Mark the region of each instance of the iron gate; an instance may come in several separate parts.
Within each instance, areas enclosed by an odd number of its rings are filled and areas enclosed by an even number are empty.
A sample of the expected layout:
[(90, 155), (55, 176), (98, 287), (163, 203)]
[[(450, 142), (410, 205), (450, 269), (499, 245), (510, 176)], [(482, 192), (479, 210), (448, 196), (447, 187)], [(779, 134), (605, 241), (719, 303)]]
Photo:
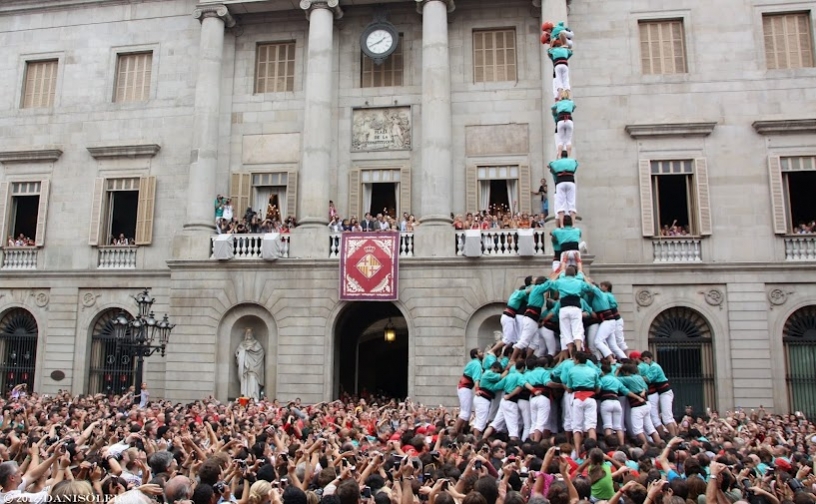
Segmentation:
[[(108, 395), (122, 394), (133, 384), (134, 376), (135, 361), (131, 348), (121, 346), (116, 344), (113, 322), (121, 312), (115, 309), (104, 311), (98, 318), (93, 327), (88, 392), (92, 394), (101, 393)], [(131, 320), (131, 315), (126, 313), (127, 318)]]
[(783, 339), (785, 350), (788, 403), (791, 411), (800, 411), (810, 418), (816, 415), (816, 306), (807, 306), (796, 311), (786, 321), (783, 332)]
[(16, 385), (26, 383), (29, 391), (33, 390), (34, 377), (36, 366), (36, 360), (38, 333), (37, 323), (31, 313), (23, 309), (12, 309), (4, 315), (0, 323), (0, 355), (3, 359), (0, 363), (0, 388), (6, 396)]

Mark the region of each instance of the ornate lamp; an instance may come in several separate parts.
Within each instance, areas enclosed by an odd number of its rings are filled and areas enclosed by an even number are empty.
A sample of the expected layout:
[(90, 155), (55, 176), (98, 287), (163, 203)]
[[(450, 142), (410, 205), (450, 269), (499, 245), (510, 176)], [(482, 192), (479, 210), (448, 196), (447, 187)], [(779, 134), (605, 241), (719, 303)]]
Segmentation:
[(393, 343), (396, 339), (396, 333), (395, 328), (392, 323), (390, 317), (384, 329), (384, 340), (388, 343)]

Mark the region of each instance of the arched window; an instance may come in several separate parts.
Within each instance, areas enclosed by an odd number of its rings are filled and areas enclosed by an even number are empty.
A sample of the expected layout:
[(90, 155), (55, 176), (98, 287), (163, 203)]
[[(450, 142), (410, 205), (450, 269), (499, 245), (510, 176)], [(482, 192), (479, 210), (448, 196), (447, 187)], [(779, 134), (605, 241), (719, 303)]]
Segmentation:
[[(93, 327), (88, 387), (88, 392), (92, 394), (101, 393), (110, 395), (123, 393), (133, 384), (135, 360), (129, 348), (116, 345), (112, 323), (121, 312), (117, 309), (110, 309), (100, 314)], [(131, 318), (130, 314), (126, 313), (127, 317)]]
[(702, 415), (706, 408), (716, 409), (715, 379), (711, 329), (707, 321), (698, 311), (685, 307), (674, 307), (661, 312), (653, 321), (649, 330), (649, 346), (657, 363), (661, 365), (672, 387), (674, 394), (674, 415), (679, 418), (683, 415), (685, 406), (691, 405), (697, 415)]
[(30, 312), (20, 308), (8, 311), (0, 320), (0, 369), (0, 389), (4, 395), (11, 391), (18, 384), (27, 383), (29, 392), (33, 390), (33, 386), (36, 363), (38, 328), (36, 321)]
[(791, 411), (800, 411), (809, 417), (816, 414), (816, 306), (812, 305), (801, 308), (793, 313), (786, 321), (783, 331), (783, 341), (785, 349), (787, 394)]

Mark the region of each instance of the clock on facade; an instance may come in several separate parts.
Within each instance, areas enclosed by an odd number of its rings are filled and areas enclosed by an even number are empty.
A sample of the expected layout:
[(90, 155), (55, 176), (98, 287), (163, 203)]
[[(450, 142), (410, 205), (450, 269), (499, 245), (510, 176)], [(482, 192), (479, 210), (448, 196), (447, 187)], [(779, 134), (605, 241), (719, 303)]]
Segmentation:
[(361, 46), (363, 53), (377, 64), (384, 62), (396, 49), (399, 42), (399, 33), (393, 25), (387, 22), (377, 22), (371, 24), (365, 28), (361, 36)]

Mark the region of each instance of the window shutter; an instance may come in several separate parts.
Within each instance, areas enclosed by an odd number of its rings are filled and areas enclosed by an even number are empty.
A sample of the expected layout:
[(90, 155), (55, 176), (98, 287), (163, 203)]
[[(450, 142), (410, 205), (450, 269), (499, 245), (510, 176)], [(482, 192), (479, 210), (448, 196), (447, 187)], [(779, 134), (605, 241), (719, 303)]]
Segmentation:
[(651, 162), (647, 159), (641, 159), (639, 162), (639, 179), (641, 207), (642, 235), (645, 237), (653, 237), (655, 234), (654, 227), (654, 220), (653, 199), (651, 183)]
[(251, 173), (231, 173), (230, 198), (232, 201), (233, 211), (236, 216), (242, 216), (246, 210), (250, 205), (251, 177)]
[(400, 212), (406, 212), (411, 213), (411, 198), (412, 194), (411, 183), (411, 167), (407, 165), (400, 168)]
[(156, 180), (155, 176), (140, 177), (140, 183), (138, 200), (136, 234), (135, 241), (136, 245), (148, 245), (152, 243), (152, 234), (154, 215)]
[(2, 239), (2, 246), (6, 245), (7, 236), (6, 231), (8, 216), (7, 210), (10, 198), (9, 192), (10, 190), (10, 186), (9, 182), (2, 182), (0, 185), (0, 239)]
[(349, 173), (348, 204), (348, 210), (347, 215), (352, 216), (360, 216), (359, 206), (360, 208), (360, 170), (356, 169), (352, 169)]
[(780, 156), (769, 156), (768, 160), (769, 176), (769, 184), (771, 195), (771, 203), (773, 230), (775, 234), (787, 234), (787, 224), (786, 219), (787, 215), (784, 198)]
[(530, 165), (519, 165), (518, 199), (520, 203), (519, 206), (521, 213), (531, 213), (531, 180)]
[(40, 191), (35, 240), (35, 245), (39, 247), (43, 246), (44, 244), (47, 216), (50, 181), (46, 179), (40, 182)]
[(97, 178), (95, 181), (93, 201), (92, 203), (90, 224), (89, 239), (89, 245), (96, 246), (100, 244), (101, 225), (102, 217), (103, 200), (105, 192), (105, 187), (106, 179), (102, 178)]
[(473, 165), (468, 165), (466, 168), (466, 211), (474, 213), (478, 211), (478, 189), (477, 170), (477, 166)]
[(708, 177), (707, 162), (706, 158), (695, 159), (695, 173), (699, 234), (702, 236), (710, 236), (712, 233), (712, 217)]
[(284, 219), (289, 216), (297, 217), (298, 182), (298, 171), (292, 171), (287, 173), (286, 215), (281, 217)]

